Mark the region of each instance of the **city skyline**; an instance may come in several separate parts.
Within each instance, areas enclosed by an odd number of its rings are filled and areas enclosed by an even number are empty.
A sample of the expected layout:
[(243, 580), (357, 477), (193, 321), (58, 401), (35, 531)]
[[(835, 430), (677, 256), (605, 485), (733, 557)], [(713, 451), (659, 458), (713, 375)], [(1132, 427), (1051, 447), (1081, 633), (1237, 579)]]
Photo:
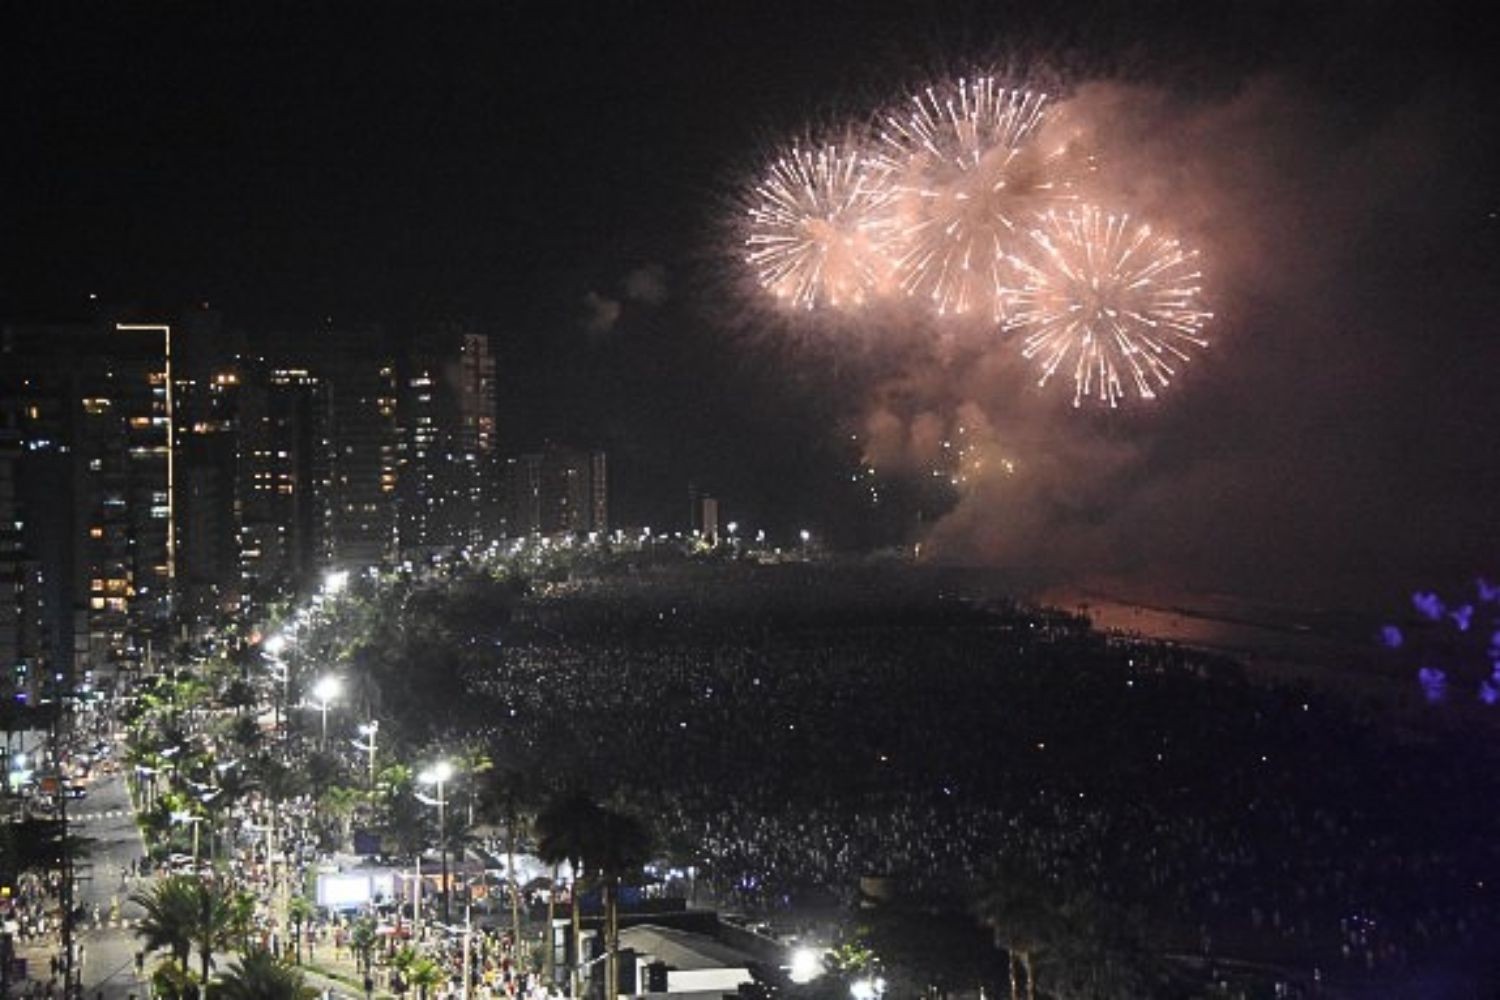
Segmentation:
[[(711, 12), (628, 4), (607, 11), (384, 7), (354, 25), (329, 9), (188, 19), (153, 9), (113, 15), (28, 11), (11, 37), (32, 41), (7, 62), (6, 121), (25, 141), (0, 182), (0, 321), (62, 321), (124, 303), (147, 322), (207, 304), (253, 353), (282, 339), (316, 340), (324, 329), (374, 331), (400, 343), (451, 317), (492, 337), (500, 439), (574, 441), (609, 451), (618, 512), (629, 522), (678, 518), (686, 483), (712, 491), (737, 518), (791, 529), (808, 522), (851, 546), (922, 541), (928, 555), (1009, 568), (1041, 586), (1069, 579), (1367, 606), (1486, 571), (1495, 442), (1486, 400), (1497, 231), (1495, 195), (1484, 179), (1493, 157), (1494, 86), (1482, 69), (1482, 36), (1458, 8), (1441, 5), (1410, 25), (1394, 4), (1160, 4), (1139, 18), (1107, 2), (1040, 10), (1026, 4), (733, 5)], [(1159, 404), (1131, 406), (1114, 422), (1062, 413), (1017, 365), (997, 365), (969, 333), (889, 310), (842, 325), (799, 327), (758, 298), (743, 272), (735, 216), (782, 144), (882, 113), (914, 89), (979, 69), (1053, 91), (1095, 128), (1134, 203), (1153, 207), (1167, 190), (1212, 282), (1210, 345)], [(933, 448), (963, 431), (986, 462), (954, 476)], [(935, 492), (920, 481), (929, 473), (960, 488)]]
[(615, 1000), (644, 995), (753, 1000), (1185, 1000), (1189, 997), (1472, 1000), (1500, 989), (1500, 776), (1492, 756), (1500, 692), (1500, 336), (1500, 87), (1493, 20), (1444, 0), (1418, 8), (1385, 0), (376, 0), (193, 6), (146, 3), (13, 5), (0, 28), (0, 996), (276, 1000)]

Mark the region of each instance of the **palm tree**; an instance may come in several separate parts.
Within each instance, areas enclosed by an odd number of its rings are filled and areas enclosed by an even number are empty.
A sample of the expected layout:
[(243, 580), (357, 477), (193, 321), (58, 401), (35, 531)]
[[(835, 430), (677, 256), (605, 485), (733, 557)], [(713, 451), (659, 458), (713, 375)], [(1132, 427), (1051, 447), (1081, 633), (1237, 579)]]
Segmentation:
[(606, 912), (606, 997), (619, 996), (618, 948), (619, 944), (618, 907), (619, 889), (626, 878), (637, 873), (650, 856), (651, 836), (645, 824), (637, 816), (610, 809), (601, 811), (594, 835), (590, 839), (591, 857), (586, 853), (585, 862), (602, 883)]
[(363, 917), (355, 921), (351, 929), (350, 940), (351, 951), (358, 956), (363, 975), (367, 978), (371, 975), (372, 955), (378, 941), (378, 929), (375, 920), (369, 917)]
[(202, 982), (208, 981), (213, 951), (229, 947), (242, 935), (247, 912), (242, 894), (224, 893), (196, 878), (181, 876), (172, 876), (160, 882), (149, 892), (138, 893), (131, 898), (146, 911), (136, 929), (148, 951), (166, 948), (176, 963), (185, 970), (192, 949), (196, 947), (199, 953)]
[(300, 796), (308, 790), (307, 777), (303, 771), (292, 767), (268, 755), (259, 755), (250, 761), (248, 767), (248, 776), (251, 780), (259, 783), (268, 798), (274, 801), (282, 801)]
[(197, 1000), (200, 995), (199, 985), (185, 968), (171, 959), (164, 959), (154, 969), (150, 977), (150, 994), (160, 1000)]
[[(1039, 874), (1017, 864), (1001, 864), (977, 906), (978, 917), (993, 933), (995, 945), (1008, 953), (1011, 1000), (1036, 1000), (1036, 957), (1053, 943), (1058, 922), (1055, 893), (1048, 890)], [(1019, 987), (1024, 974), (1024, 995)]]
[(419, 957), (411, 965), (409, 969), (409, 981), (418, 988), (421, 1000), (427, 1000), (429, 989), (441, 985), (444, 979), (444, 972), (439, 964), (428, 957)]
[(334, 819), (338, 825), (340, 849), (349, 844), (351, 837), (352, 824), (354, 815), (359, 806), (365, 801), (365, 794), (357, 789), (346, 786), (334, 786), (324, 792), (318, 803), (320, 809), (328, 816)]
[[(556, 892), (558, 870), (562, 862), (570, 863), (574, 876), (571, 892), (572, 955), (573, 959), (571, 996), (580, 996), (581, 934), (579, 900), (585, 852), (590, 850), (590, 839), (603, 811), (590, 797), (578, 790), (569, 790), (553, 798), (537, 816), (538, 856), (553, 868), (552, 897)], [(552, 949), (549, 942), (547, 954), (550, 975)], [(549, 929), (553, 916), (553, 904), (549, 901)]]
[(260, 725), (253, 716), (239, 716), (229, 728), (228, 738), (244, 753), (252, 753), (259, 749), (262, 741), (262, 734)]
[[(521, 947), (520, 910), (520, 889), (516, 876), (517, 839), (524, 822), (522, 813), (531, 793), (526, 773), (516, 768), (508, 767), (492, 772), (485, 784), (483, 800), (486, 813), (504, 820), (506, 831), (506, 866), (510, 899), (512, 938), (517, 949)], [(549, 909), (549, 929), (552, 914)]]
[(249, 681), (243, 678), (234, 678), (225, 685), (221, 694), (221, 702), (225, 707), (234, 709), (236, 717), (244, 717), (246, 709), (253, 708), (258, 702), (258, 693), (254, 687)]
[(131, 899), (143, 908), (144, 914), (136, 928), (136, 933), (142, 940), (146, 951), (167, 950), (178, 965), (185, 969), (191, 952), (199, 904), (195, 880), (184, 876), (172, 876), (157, 883), (150, 891), (136, 893)]
[(255, 928), (255, 915), (257, 900), (255, 894), (249, 891), (243, 890), (234, 893), (230, 899), (231, 919), (234, 935), (239, 939), (241, 952), (248, 952), (252, 950), (251, 938)]
[(199, 953), (202, 983), (208, 984), (214, 951), (232, 947), (241, 932), (242, 909), (238, 904), (234, 894), (219, 891), (199, 879), (195, 884), (197, 918), (192, 939)]
[(412, 945), (408, 944), (401, 947), (390, 957), (389, 964), (395, 975), (393, 986), (400, 985), (396, 988), (398, 993), (404, 994), (410, 985), (410, 977), (412, 969), (419, 957), (418, 953)]
[(311, 1000), (318, 995), (318, 990), (307, 985), (301, 971), (278, 960), (266, 950), (257, 949), (247, 953), (214, 983), (212, 991), (214, 1000)]
[(1115, 906), (1088, 890), (1074, 890), (1064, 896), (1059, 906), (1055, 942), (1046, 985), (1050, 993), (1107, 998), (1129, 998), (1161, 994), (1166, 968), (1149, 942), (1144, 911)]
[(427, 840), (429, 813), (411, 794), (415, 779), (414, 770), (406, 765), (395, 764), (381, 770), (377, 782), (377, 798), (383, 813), (378, 817), (381, 831), (392, 839), (401, 855), (409, 856), (421, 851)]
[(290, 900), (288, 906), (288, 916), (295, 926), (295, 960), (297, 964), (301, 964), (303, 932), (304, 924), (312, 919), (316, 914), (316, 908), (313, 903), (304, 896), (299, 895)]
[(475, 809), (479, 794), (479, 776), (494, 769), (494, 761), (482, 747), (470, 745), (464, 748), (457, 759), (457, 770), (468, 776), (468, 782), (466, 800), (466, 827), (473, 827), (475, 820)]

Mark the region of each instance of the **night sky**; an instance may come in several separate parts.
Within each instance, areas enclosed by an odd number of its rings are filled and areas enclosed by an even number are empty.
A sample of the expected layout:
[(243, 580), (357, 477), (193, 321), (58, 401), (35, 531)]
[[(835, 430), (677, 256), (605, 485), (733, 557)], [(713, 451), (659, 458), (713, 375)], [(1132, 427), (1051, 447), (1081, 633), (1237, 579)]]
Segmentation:
[[(324, 317), (406, 331), (443, 317), (466, 318), (493, 336), (501, 362), (505, 433), (520, 447), (547, 433), (610, 447), (625, 519), (684, 518), (689, 477), (720, 493), (734, 516), (869, 541), (880, 522), (846, 485), (874, 413), (949, 421), (966, 405), (981, 410), (994, 446), (1018, 461), (1025, 482), (979, 481), (934, 529), (933, 550), (1057, 578), (1098, 577), (1352, 603), (1500, 569), (1496, 309), (1500, 233), (1492, 31), (1462, 6), (1349, 3), (869, 3), (805, 2), (193, 5), (8, 3), (0, 34), (0, 320), (67, 318), (99, 299), (167, 310), (206, 300), (247, 332), (313, 328)], [(1068, 412), (1012, 373), (958, 360), (904, 329), (888, 349), (842, 332), (795, 330), (746, 298), (726, 220), (777, 141), (872, 112), (934, 76), (999, 65), (1088, 101), (1133, 197), (1172, 209), (1218, 268), (1215, 349), (1160, 406), (1102, 419)], [(905, 437), (882, 460), (921, 466)]]

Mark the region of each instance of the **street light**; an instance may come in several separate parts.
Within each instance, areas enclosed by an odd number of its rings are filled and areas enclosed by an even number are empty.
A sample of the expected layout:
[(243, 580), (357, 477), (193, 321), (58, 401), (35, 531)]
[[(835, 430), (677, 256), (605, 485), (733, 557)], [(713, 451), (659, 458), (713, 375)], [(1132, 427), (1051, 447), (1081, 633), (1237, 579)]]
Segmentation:
[(271, 665), (281, 683), (282, 692), (280, 701), (275, 703), (275, 726), (278, 733), (282, 730), (282, 711), (288, 700), (288, 689), (290, 673), (290, 667), (280, 656), (286, 641), (282, 635), (276, 635), (267, 640), (263, 645), (262, 655)]
[(338, 678), (330, 675), (319, 679), (315, 684), (312, 691), (312, 695), (321, 714), (321, 734), (319, 750), (326, 749), (327, 727), (327, 712), (333, 699), (337, 697), (342, 687)]
[(379, 721), (372, 718), (371, 722), (358, 724), (358, 732), (367, 739), (366, 744), (354, 739), (350, 742), (358, 749), (368, 753), (368, 764), (369, 786), (372, 791), (375, 787), (375, 773), (377, 742), (377, 738), (379, 727)]
[(444, 923), (450, 923), (448, 857), (448, 848), (446, 836), (446, 801), (444, 791), (446, 782), (452, 778), (454, 771), (453, 766), (447, 761), (440, 761), (418, 775), (418, 780), (424, 784), (432, 784), (436, 786), (437, 796), (434, 800), (418, 794), (419, 801), (438, 807)]
[[(136, 766), (137, 784), (137, 791), (141, 796), (145, 811), (149, 811), (154, 805), (157, 769), (141, 764)], [(143, 784), (143, 779), (150, 779), (149, 783)]]
[(415, 874), (399, 873), (399, 877), (404, 880), (410, 879), (413, 883), (413, 900), (412, 905), (413, 927), (412, 937), (415, 941), (420, 942), (422, 937), (422, 873), (421, 868), (422, 852), (420, 848), (415, 855)]
[(193, 829), (192, 834), (192, 852), (194, 875), (199, 874), (199, 826), (204, 820), (203, 816), (183, 811), (175, 811), (171, 813), (171, 821), (175, 824), (191, 824)]
[(817, 949), (804, 946), (796, 949), (792, 954), (789, 970), (789, 977), (794, 984), (806, 984), (821, 976), (825, 971), (823, 953)]
[(329, 596), (335, 596), (341, 593), (347, 586), (350, 574), (345, 570), (329, 572), (324, 578), (323, 587), (323, 593)]

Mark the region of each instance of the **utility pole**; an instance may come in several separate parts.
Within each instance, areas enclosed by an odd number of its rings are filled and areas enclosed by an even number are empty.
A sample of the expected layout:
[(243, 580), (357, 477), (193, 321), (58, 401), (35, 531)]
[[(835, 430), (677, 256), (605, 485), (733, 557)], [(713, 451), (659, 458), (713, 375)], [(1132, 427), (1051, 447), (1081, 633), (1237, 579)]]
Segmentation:
[(74, 996), (74, 924), (73, 871), (68, 829), (66, 784), (63, 761), (63, 747), (65, 700), (64, 693), (60, 690), (56, 693), (52, 726), (52, 746), (57, 798), (58, 796), (61, 863), (61, 900), (62, 904), (61, 935), (63, 949), (64, 999)]
[(414, 937), (420, 943), (422, 935), (422, 894), (421, 849), (416, 853), (414, 902), (413, 909)]
[(460, 991), (460, 1000), (469, 1000), (471, 975), (471, 939), (472, 935), (471, 906), (466, 903), (465, 910), (465, 926), (462, 950), (462, 985)]

